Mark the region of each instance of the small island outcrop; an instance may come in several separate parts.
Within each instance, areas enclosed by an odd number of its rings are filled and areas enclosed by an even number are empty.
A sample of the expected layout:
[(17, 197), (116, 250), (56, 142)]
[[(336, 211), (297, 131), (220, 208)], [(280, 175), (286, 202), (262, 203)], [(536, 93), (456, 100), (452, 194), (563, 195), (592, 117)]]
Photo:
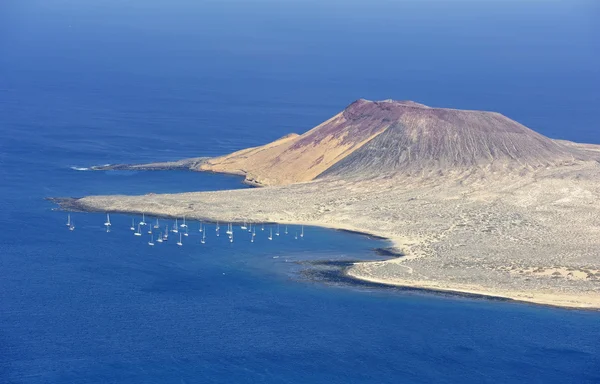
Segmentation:
[(287, 136), (268, 144), (215, 158), (200, 158), (145, 167), (157, 169), (173, 167), (243, 175), (248, 182), (265, 188), (161, 195), (129, 196), (92, 196), (65, 202), (66, 207), (94, 211), (125, 212), (226, 221), (274, 222), (315, 225), (358, 231), (389, 238), (404, 256), (385, 261), (358, 263), (347, 269), (348, 276), (373, 282), (446, 291), (467, 292), (568, 307), (600, 308), (600, 145), (574, 143), (548, 138), (498, 113), (435, 108), (409, 101), (369, 101), (360, 99), (343, 111), (304, 134)]

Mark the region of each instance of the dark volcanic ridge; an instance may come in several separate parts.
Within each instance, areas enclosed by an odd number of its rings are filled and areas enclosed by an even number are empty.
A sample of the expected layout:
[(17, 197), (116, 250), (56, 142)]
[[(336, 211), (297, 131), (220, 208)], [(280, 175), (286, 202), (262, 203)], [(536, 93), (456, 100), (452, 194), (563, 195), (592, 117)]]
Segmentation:
[(90, 167), (90, 170), (100, 171), (105, 170), (151, 171), (170, 170), (193, 170), (201, 165), (209, 157), (200, 157), (196, 158), (193, 158), (167, 162), (160, 162), (144, 164), (110, 164)]

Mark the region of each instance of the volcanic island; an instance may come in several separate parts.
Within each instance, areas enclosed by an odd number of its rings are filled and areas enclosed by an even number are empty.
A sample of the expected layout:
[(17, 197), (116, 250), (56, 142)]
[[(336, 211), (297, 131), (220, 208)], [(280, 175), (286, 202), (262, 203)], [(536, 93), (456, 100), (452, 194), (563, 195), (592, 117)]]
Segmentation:
[(154, 164), (101, 166), (94, 169), (183, 169), (241, 175), (247, 183), (261, 188), (170, 194), (92, 196), (74, 199), (56, 199), (66, 209), (127, 213), (227, 222), (301, 224), (356, 231), (389, 239), (399, 255), (388, 260), (356, 263), (344, 270), (347, 276), (369, 282), (439, 291), (483, 295), (556, 306), (600, 309), (600, 145), (582, 144), (548, 138), (498, 113), (430, 107), (411, 101), (369, 101), (361, 98), (333, 117), (301, 135), (291, 134), (268, 144), (213, 158), (202, 157)]

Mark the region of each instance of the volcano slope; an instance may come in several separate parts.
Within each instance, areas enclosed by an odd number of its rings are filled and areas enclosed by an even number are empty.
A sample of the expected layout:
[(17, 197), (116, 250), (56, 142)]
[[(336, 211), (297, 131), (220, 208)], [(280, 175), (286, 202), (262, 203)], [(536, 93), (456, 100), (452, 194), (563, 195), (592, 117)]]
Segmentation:
[(93, 211), (127, 212), (226, 221), (273, 222), (314, 225), (359, 231), (389, 238), (405, 256), (385, 261), (358, 263), (346, 270), (348, 275), (373, 282), (446, 291), (467, 292), (560, 306), (600, 308), (600, 146), (551, 140), (498, 113), (432, 108), (414, 102), (358, 100), (336, 116), (302, 135), (291, 135), (270, 144), (193, 164), (193, 169), (240, 174), (267, 187), (241, 190), (163, 195), (127, 196), (92, 196), (69, 202), (70, 206)]

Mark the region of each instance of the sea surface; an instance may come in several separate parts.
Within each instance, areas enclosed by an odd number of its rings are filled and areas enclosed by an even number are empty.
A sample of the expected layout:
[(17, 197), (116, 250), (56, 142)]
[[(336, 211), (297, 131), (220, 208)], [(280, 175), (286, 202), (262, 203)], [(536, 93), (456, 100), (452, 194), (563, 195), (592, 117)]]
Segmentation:
[(593, 2), (419, 1), (248, 1), (134, 0), (130, 1), (4, 0), (0, 5), (0, 383), (600, 383), (600, 313), (374, 287), (314, 276), (336, 277), (334, 266), (323, 271), (310, 262), (379, 259), (373, 248), (388, 246), (385, 241), (333, 230), (305, 227), (305, 237), (296, 239), (297, 226), (269, 241), (259, 226), (254, 244), (247, 233), (236, 227), (233, 244), (208, 225), (206, 244), (200, 244), (199, 222), (192, 222), (180, 248), (173, 233), (167, 243), (148, 246), (149, 235), (132, 236), (130, 215), (111, 215), (111, 233), (105, 231), (103, 214), (71, 213), (76, 229), (70, 232), (65, 225), (67, 216), (44, 198), (98, 194), (140, 194), (245, 188), (237, 177), (187, 172), (86, 172), (91, 165), (172, 160), (189, 157), (218, 155), (267, 142), (292, 132), (302, 133), (358, 99), (410, 99), (434, 106), (498, 111), (552, 138), (599, 143), (597, 112), (600, 96), (597, 4)]

